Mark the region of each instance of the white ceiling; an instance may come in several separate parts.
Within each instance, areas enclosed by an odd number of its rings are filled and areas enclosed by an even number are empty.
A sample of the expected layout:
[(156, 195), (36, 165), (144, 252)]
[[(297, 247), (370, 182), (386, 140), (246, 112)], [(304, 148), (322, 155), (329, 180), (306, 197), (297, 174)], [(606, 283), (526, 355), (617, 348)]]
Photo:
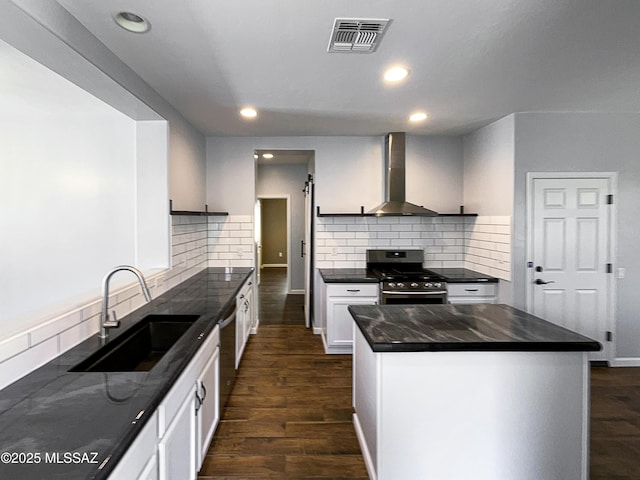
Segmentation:
[[(65, 8), (203, 133), (216, 136), (381, 135), (390, 131), (405, 131), (417, 134), (461, 134), (514, 112), (537, 111), (579, 111), (640, 112), (640, 0), (367, 0), (109, 0), (58, 0)], [(377, 51), (371, 54), (327, 53), (327, 46), (335, 17), (390, 18), (392, 22)], [(152, 22), (151, 32), (141, 35), (126, 32), (114, 23), (112, 15), (123, 10), (140, 14)], [(380, 79), (385, 68), (398, 63), (408, 66), (412, 72), (404, 84), (389, 86)], [(406, 117), (417, 109), (426, 111), (431, 118), (420, 126), (410, 125)], [(238, 109), (249, 104), (260, 110), (259, 117), (249, 122), (239, 117)]]

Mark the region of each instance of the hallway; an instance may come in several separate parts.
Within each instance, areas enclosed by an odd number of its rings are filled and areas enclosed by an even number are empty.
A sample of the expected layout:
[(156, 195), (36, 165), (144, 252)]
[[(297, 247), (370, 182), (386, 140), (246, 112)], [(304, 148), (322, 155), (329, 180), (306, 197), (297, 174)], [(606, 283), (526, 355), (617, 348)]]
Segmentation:
[(270, 269), (263, 269), (260, 287), (260, 323), (258, 334), (250, 336), (238, 373), (236, 382), (198, 479), (364, 479), (368, 478), (352, 422), (351, 391), (351, 357), (343, 355), (325, 355), (320, 338), (304, 326), (303, 295), (286, 295), (286, 269)]

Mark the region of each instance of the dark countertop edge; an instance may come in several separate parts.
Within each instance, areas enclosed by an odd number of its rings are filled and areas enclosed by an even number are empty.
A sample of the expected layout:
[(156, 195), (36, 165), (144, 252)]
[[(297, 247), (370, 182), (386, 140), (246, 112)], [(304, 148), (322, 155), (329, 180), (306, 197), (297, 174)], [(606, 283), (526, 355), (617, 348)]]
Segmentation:
[[(325, 283), (379, 283), (379, 278), (368, 276), (366, 269), (359, 269), (349, 268), (343, 269), (319, 268), (320, 275)], [(461, 277), (448, 276), (444, 273), (439, 272), (437, 268), (427, 268), (425, 269), (440, 277), (448, 283), (498, 283), (499, 279), (491, 276), (468, 270), (469, 276)], [(356, 271), (361, 270), (361, 272)]]
[(582, 352), (597, 351), (601, 350), (601, 345), (597, 342), (501, 342), (433, 343), (404, 343), (400, 344), (376, 343), (371, 343), (367, 340), (373, 352), (399, 353), (404, 352), (444, 352)]
[(355, 269), (351, 268), (343, 269), (332, 269), (320, 268), (319, 271), (322, 278), (325, 283), (379, 283), (378, 277), (368, 276), (366, 269)]

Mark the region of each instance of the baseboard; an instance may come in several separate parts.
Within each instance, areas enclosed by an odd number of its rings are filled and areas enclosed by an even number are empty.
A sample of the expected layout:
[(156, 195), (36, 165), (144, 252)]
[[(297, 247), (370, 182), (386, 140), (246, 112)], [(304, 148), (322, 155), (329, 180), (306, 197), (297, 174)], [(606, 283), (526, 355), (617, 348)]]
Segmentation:
[(260, 267), (263, 268), (287, 268), (288, 265), (286, 263), (284, 264), (264, 264)]
[(250, 334), (257, 334), (257, 332), (259, 324), (259, 319), (256, 317), (254, 324), (251, 328), (250, 330)]
[(612, 367), (640, 367), (640, 358), (632, 357), (628, 358), (617, 358), (612, 361), (611, 364)]
[(317, 335), (321, 335), (322, 334), (322, 330), (321, 327), (319, 327), (313, 326), (313, 333)]
[(302, 294), (302, 295), (306, 292), (302, 289), (293, 289), (288, 291), (289, 294), (293, 294), (298, 295)]
[(369, 475), (370, 480), (377, 480), (376, 472), (372, 457), (365, 440), (364, 432), (363, 432), (356, 412), (353, 415), (353, 421), (354, 427), (356, 434), (361, 450), (366, 468)]

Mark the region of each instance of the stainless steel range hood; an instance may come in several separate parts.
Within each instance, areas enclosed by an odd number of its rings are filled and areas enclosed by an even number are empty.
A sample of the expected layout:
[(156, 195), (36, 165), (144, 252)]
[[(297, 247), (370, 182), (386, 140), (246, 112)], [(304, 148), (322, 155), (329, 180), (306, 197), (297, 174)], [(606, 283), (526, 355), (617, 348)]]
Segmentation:
[(385, 154), (384, 158), (385, 164), (385, 202), (368, 212), (377, 216), (438, 216), (437, 212), (425, 208), (408, 202), (405, 199), (406, 171), (405, 167), (406, 141), (404, 132), (389, 133), (385, 138)]

